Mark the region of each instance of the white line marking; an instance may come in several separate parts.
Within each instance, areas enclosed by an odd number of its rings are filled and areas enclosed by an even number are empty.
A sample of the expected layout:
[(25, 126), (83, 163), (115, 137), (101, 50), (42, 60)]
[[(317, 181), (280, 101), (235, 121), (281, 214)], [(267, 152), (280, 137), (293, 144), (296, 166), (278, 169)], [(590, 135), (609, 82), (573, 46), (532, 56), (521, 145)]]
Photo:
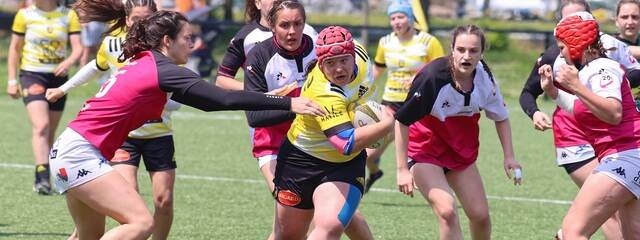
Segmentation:
[[(203, 176), (187, 175), (177, 174), (176, 177), (180, 179), (195, 180), (215, 181), (220, 182), (236, 182), (252, 184), (263, 184), (264, 180), (248, 179), (233, 178), (223, 177)], [(571, 201), (551, 199), (528, 198), (522, 197), (496, 196), (487, 195), (488, 199), (508, 201), (525, 202), (530, 202), (550, 204), (563, 205), (571, 205)], [(32, 165), (24, 164), (2, 163), (0, 161), (0, 168), (13, 168), (28, 169), (32, 169), (35, 167)], [(394, 189), (378, 188), (371, 188), (370, 191), (387, 193), (395, 193), (399, 194), (398, 190)]]

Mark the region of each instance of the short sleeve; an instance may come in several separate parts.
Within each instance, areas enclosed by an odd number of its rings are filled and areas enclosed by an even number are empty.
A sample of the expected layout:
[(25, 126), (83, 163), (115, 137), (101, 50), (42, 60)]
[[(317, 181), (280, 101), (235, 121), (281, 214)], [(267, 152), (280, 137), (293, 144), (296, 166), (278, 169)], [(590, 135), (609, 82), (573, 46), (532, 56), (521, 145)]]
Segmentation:
[(107, 57), (108, 53), (107, 54), (106, 43), (105, 45), (104, 42), (100, 45), (100, 47), (96, 55), (96, 66), (99, 70), (104, 71), (105, 71), (109, 70), (110, 66), (108, 65), (108, 61)]
[(439, 58), (445, 55), (444, 52), (443, 48), (439, 40), (434, 36), (432, 36), (430, 41), (429, 42), (425, 62), (430, 62), (435, 59)]
[(78, 33), (82, 32), (81, 31), (81, 26), (79, 20), (79, 18), (77, 14), (74, 10), (70, 10), (69, 13), (69, 28), (68, 30), (69, 34)]
[(505, 102), (498, 85), (495, 83), (493, 92), (489, 94), (486, 105), (484, 109), (488, 118), (495, 121), (502, 121), (508, 118), (509, 112)]
[(385, 56), (384, 57), (385, 54), (384, 47), (385, 49), (384, 42), (385, 37), (384, 37), (379, 40), (378, 48), (377, 46), (376, 54), (374, 60), (376, 66), (382, 67), (386, 67)]
[(13, 33), (20, 35), (24, 35), (26, 32), (26, 21), (24, 17), (24, 9), (23, 11), (22, 9), (18, 11), (14, 18), (14, 23), (13, 21), (12, 29)]
[(620, 72), (613, 71), (612, 69), (607, 68), (603, 68), (595, 74), (589, 76), (588, 82), (591, 86), (591, 90), (597, 95), (606, 98), (613, 98), (622, 101), (621, 92), (622, 76)]

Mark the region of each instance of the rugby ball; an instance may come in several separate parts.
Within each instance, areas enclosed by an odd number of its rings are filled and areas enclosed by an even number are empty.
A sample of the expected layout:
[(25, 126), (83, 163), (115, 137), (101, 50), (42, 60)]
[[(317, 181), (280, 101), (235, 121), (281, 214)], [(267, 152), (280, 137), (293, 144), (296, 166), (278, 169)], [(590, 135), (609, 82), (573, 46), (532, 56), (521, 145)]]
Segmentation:
[[(361, 104), (354, 104), (353, 111), (349, 111), (352, 115), (352, 122), (355, 128), (359, 128), (365, 126), (379, 122), (383, 118), (384, 112), (384, 106), (374, 101), (368, 101)], [(373, 144), (367, 148), (375, 149), (384, 145), (387, 137), (383, 137)]]

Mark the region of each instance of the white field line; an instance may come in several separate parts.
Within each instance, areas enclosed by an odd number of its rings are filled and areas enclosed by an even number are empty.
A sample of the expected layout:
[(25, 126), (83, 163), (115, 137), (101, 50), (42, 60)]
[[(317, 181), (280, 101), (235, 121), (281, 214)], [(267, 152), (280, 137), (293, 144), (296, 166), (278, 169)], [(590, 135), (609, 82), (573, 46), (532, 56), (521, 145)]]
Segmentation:
[[(175, 176), (179, 179), (195, 180), (199, 180), (219, 182), (236, 182), (252, 184), (264, 184), (263, 180), (220, 177), (210, 176), (202, 176), (188, 175), (178, 174)], [(520, 202), (530, 202), (547, 204), (564, 205), (571, 205), (572, 201), (551, 199), (529, 198), (521, 197), (499, 196), (494, 196), (488, 195), (487, 199), (498, 200)], [(0, 168), (10, 168), (29, 169), (33, 169), (33, 165), (22, 164), (4, 163), (0, 163)], [(369, 191), (377, 192), (390, 193), (399, 193), (397, 189), (377, 188), (373, 188)]]

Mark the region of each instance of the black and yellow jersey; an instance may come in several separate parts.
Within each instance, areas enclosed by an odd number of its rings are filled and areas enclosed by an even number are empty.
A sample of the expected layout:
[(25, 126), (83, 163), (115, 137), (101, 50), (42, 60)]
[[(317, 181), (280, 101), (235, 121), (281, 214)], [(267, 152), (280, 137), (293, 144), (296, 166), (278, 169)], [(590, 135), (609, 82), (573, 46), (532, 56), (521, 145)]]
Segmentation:
[(301, 96), (308, 98), (323, 107), (328, 112), (326, 116), (318, 117), (303, 115), (297, 115), (289, 130), (287, 136), (289, 141), (297, 148), (317, 158), (330, 162), (346, 162), (356, 157), (361, 152), (354, 152), (348, 155), (344, 155), (331, 144), (324, 132), (333, 129), (341, 130), (341, 126), (351, 126), (351, 115), (348, 111), (357, 103), (363, 103), (375, 95), (375, 87), (374, 80), (372, 76), (370, 60), (365, 49), (361, 45), (356, 42), (356, 77), (351, 83), (341, 86), (331, 83), (325, 76), (318, 64), (311, 70), (302, 88)]
[(15, 16), (12, 28), (13, 33), (24, 37), (25, 44), (22, 49), (20, 69), (28, 71), (48, 73), (46, 72), (53, 72), (57, 65), (66, 59), (69, 38), (70, 34), (79, 34), (81, 30), (80, 22), (77, 15), (74, 11), (63, 6), (59, 6), (55, 10), (46, 12), (39, 9), (34, 5), (19, 10)]
[(410, 84), (417, 72), (425, 65), (435, 59), (444, 56), (444, 51), (440, 42), (433, 36), (425, 32), (417, 31), (409, 41), (401, 41), (395, 33), (391, 33), (381, 38), (376, 53), (374, 62), (377, 66), (386, 67), (388, 71), (388, 76), (383, 95), (383, 100), (390, 102), (402, 102), (406, 99)]

